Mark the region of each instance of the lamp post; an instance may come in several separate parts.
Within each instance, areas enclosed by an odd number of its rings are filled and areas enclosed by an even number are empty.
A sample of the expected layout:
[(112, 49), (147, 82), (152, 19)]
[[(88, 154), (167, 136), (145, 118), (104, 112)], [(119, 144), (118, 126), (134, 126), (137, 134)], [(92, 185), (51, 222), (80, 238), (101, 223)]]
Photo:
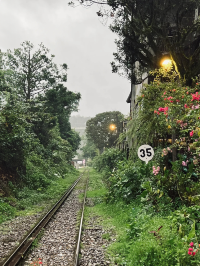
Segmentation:
[[(161, 62), (161, 65), (166, 71), (170, 71), (171, 68), (174, 63), (169, 57), (164, 57)], [(176, 159), (176, 149), (174, 146), (172, 149), (172, 161), (174, 162)], [(175, 130), (173, 126), (172, 128), (172, 146), (175, 142), (175, 138), (176, 138), (175, 134)], [(173, 125), (173, 117), (171, 117), (171, 121)]]

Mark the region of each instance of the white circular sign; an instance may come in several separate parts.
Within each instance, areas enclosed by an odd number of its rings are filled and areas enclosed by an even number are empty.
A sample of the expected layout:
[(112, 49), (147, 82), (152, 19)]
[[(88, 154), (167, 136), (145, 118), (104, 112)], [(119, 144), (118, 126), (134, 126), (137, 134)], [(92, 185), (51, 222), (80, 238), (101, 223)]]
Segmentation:
[(154, 151), (152, 147), (148, 145), (143, 145), (139, 147), (138, 152), (138, 156), (141, 160), (146, 162), (146, 164), (152, 159), (154, 155)]

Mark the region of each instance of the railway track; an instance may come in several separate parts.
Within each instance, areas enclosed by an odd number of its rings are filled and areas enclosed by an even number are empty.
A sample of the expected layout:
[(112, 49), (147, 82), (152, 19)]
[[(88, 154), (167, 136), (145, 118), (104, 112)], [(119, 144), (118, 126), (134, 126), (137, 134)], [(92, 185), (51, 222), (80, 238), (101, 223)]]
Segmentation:
[[(0, 266), (30, 265), (37, 265), (41, 264), (50, 266), (51, 265), (64, 265), (77, 266), (79, 262), (79, 253), (83, 220), (84, 209), (89, 175), (89, 170), (86, 170), (72, 185), (54, 206), (43, 217), (28, 233), (20, 243), (3, 262), (0, 263)], [(35, 254), (33, 250), (33, 255), (31, 255), (30, 248), (39, 234), (43, 231), (45, 227), (45, 234), (44, 238), (46, 242), (42, 243), (45, 247), (46, 253), (42, 251), (44, 253), (38, 252), (41, 254)], [(48, 249), (50, 250), (55, 247), (55, 242), (63, 252), (64, 254), (61, 253), (64, 260), (60, 259), (57, 263), (54, 258), (50, 254), (51, 258), (45, 258), (44, 254), (48, 254)], [(81, 180), (82, 182), (82, 188), (84, 185), (84, 194), (83, 201), (81, 204), (78, 196), (83, 190), (73, 190)], [(80, 225), (77, 233), (77, 213), (81, 211)], [(44, 261), (42, 263), (41, 257), (44, 257)], [(66, 259), (69, 254), (70, 259)], [(54, 257), (58, 257), (56, 253)], [(60, 239), (57, 240), (55, 236)], [(62, 245), (65, 247), (62, 249)], [(36, 262), (33, 260), (36, 259)]]

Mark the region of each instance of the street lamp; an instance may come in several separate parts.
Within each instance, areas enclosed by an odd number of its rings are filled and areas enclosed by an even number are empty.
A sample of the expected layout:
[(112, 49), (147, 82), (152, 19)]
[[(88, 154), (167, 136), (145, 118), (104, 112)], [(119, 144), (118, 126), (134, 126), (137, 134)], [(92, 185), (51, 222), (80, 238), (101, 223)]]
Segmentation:
[(116, 130), (116, 125), (114, 124), (110, 124), (109, 129), (112, 131)]
[(161, 64), (163, 67), (167, 67), (172, 65), (172, 60), (170, 59), (166, 59), (162, 60)]

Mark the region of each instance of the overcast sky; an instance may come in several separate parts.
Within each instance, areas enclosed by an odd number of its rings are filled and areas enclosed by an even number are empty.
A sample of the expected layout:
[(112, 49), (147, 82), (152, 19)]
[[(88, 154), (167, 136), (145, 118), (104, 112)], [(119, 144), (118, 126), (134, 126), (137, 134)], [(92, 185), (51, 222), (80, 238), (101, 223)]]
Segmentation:
[(129, 113), (129, 105), (126, 101), (130, 91), (130, 85), (129, 81), (111, 72), (110, 62), (113, 61), (113, 52), (116, 52), (116, 46), (114, 40), (117, 36), (110, 31), (108, 25), (103, 25), (96, 14), (98, 6), (87, 9), (80, 6), (73, 8), (68, 6), (68, 0), (0, 0), (0, 49), (4, 52), (9, 49), (19, 48), (21, 43), (26, 40), (30, 41), (36, 46), (42, 42), (55, 56), (55, 62), (59, 64), (65, 63), (69, 66), (67, 88), (75, 92), (80, 92), (82, 96), (79, 107), (79, 112), (72, 115), (90, 116), (93, 117), (99, 113), (109, 111), (119, 111), (126, 115)]

